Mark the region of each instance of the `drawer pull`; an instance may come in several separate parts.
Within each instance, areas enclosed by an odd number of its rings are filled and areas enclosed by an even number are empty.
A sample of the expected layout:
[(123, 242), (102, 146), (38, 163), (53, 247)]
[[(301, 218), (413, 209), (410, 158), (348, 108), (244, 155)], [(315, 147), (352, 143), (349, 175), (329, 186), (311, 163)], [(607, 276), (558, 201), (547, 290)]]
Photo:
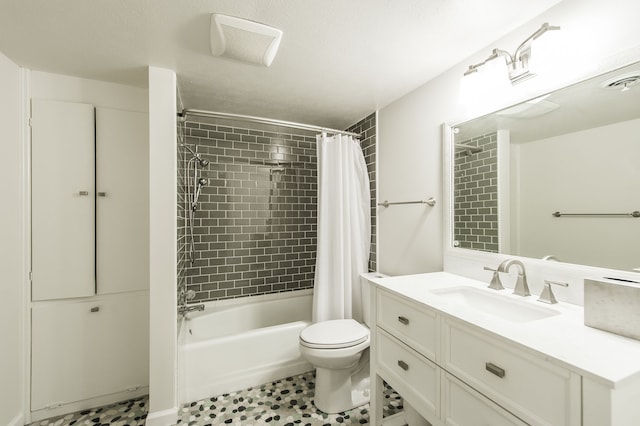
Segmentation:
[(485, 369), (491, 373), (501, 378), (505, 376), (505, 370), (499, 367), (492, 363), (488, 362), (485, 365)]
[(403, 316), (399, 316), (398, 319), (399, 322), (405, 325), (408, 325), (409, 323), (409, 319)]
[(407, 371), (409, 369), (409, 365), (405, 362), (401, 360), (398, 360), (397, 365), (405, 371)]
[(78, 194), (80, 196), (88, 196), (89, 194), (89, 192), (87, 191), (79, 191)]
[(99, 312), (100, 308), (96, 306), (97, 307), (92, 307), (90, 310), (91, 313)]

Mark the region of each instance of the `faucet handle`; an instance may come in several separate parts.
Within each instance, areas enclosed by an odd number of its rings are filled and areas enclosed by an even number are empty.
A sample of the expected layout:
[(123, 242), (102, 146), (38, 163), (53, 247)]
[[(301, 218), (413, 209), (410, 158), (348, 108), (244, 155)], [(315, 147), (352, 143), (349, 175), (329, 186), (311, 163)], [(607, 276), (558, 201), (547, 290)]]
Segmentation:
[(556, 281), (544, 280), (544, 287), (542, 292), (538, 300), (538, 301), (549, 304), (554, 304), (558, 303), (554, 295), (552, 290), (551, 285), (557, 285), (567, 287), (570, 285), (566, 282), (560, 282)]
[(504, 288), (501, 282), (497, 269), (490, 268), (485, 266), (483, 270), (492, 271), (493, 273), (490, 283), (488, 287), (489, 288), (496, 290), (500, 290), (504, 289)]

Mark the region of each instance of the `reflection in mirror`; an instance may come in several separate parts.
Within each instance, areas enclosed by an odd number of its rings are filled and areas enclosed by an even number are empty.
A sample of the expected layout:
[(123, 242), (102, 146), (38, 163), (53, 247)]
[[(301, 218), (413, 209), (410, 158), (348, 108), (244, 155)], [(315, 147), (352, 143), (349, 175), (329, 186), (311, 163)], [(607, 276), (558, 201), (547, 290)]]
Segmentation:
[(542, 259), (550, 255), (550, 260), (616, 269), (640, 271), (640, 213), (640, 136), (640, 64), (635, 64), (551, 93), (541, 97), (456, 126), (453, 137), (453, 247)]

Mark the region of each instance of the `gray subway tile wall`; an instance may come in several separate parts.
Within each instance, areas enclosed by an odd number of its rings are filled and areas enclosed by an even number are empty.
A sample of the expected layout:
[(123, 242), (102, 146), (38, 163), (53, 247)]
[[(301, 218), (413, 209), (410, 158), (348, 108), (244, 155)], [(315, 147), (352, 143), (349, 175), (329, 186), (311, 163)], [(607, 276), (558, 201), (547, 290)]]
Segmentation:
[[(187, 260), (188, 228), (185, 193), (187, 184), (186, 157), (178, 155), (178, 235), (179, 265), (182, 260), (187, 289), (195, 291), (197, 297), (189, 302), (199, 302), (299, 290), (313, 288), (316, 253), (317, 201), (316, 132), (306, 131), (271, 125), (249, 123), (244, 121), (201, 117), (189, 117), (181, 126), (184, 133), (184, 143), (197, 150), (210, 164), (200, 172), (209, 182), (203, 187), (194, 222), (194, 232), (196, 253), (193, 265)], [(370, 172), (375, 178), (375, 113), (351, 127), (364, 134), (362, 145)], [(375, 193), (375, 184), (372, 184), (372, 198)]]
[(466, 248), (498, 253), (499, 247), (498, 218), (497, 161), (497, 133), (492, 133), (467, 140), (459, 143), (467, 146), (481, 148), (482, 152), (474, 153), (469, 150), (457, 150), (455, 155), (454, 176), (454, 244), (461, 248)]
[(377, 221), (377, 202), (376, 179), (376, 149), (377, 137), (376, 114), (375, 112), (345, 130), (361, 134), (361, 145), (367, 166), (370, 181), (371, 199), (371, 238), (370, 255), (368, 265), (369, 271), (377, 271), (377, 248), (376, 243)]
[(176, 239), (177, 243), (177, 271), (178, 289), (185, 288), (186, 282), (187, 252), (187, 246), (188, 242), (187, 233), (187, 200), (185, 166), (187, 159), (186, 151), (181, 145), (185, 143), (185, 125), (179, 117), (176, 122), (177, 128), (177, 217), (178, 218)]

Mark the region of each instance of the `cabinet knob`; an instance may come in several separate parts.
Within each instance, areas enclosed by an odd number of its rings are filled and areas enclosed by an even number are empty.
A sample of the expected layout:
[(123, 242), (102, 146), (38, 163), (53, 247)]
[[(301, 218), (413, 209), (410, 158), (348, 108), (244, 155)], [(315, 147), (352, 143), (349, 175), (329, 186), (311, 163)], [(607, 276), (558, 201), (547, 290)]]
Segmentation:
[(107, 195), (107, 193), (105, 192), (97, 192), (97, 195), (100, 197), (106, 197)]
[(92, 307), (90, 310), (91, 313), (99, 312), (100, 308), (101, 307), (95, 306), (97, 307)]
[(405, 325), (408, 325), (409, 323), (409, 319), (403, 316), (399, 316), (398, 319), (399, 322)]
[(404, 371), (408, 371), (409, 367), (409, 365), (405, 362), (401, 360), (398, 360), (397, 362), (398, 366), (404, 370)]
[(88, 196), (89, 194), (89, 192), (87, 191), (79, 191), (78, 194), (80, 196)]
[(488, 362), (486, 363), (485, 364), (485, 369), (491, 373), (501, 378), (505, 376), (505, 370), (498, 366), (492, 363)]

